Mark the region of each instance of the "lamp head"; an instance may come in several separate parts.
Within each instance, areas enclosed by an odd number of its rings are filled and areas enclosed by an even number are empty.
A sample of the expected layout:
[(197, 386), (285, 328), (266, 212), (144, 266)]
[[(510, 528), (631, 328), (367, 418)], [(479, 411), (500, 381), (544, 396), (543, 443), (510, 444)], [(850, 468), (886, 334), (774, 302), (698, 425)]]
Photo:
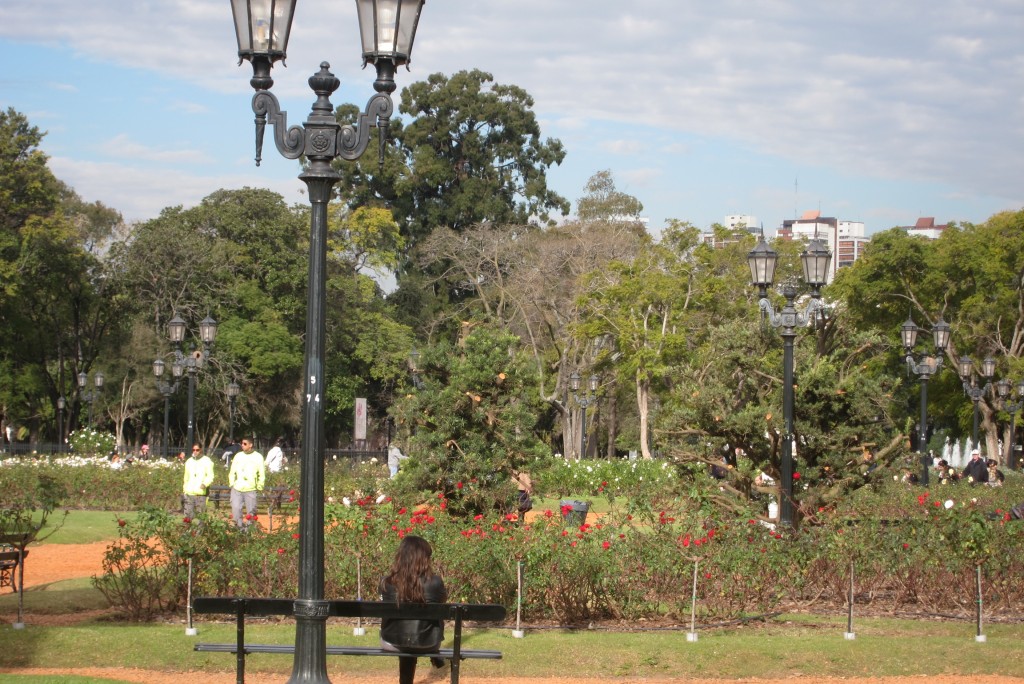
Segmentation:
[(766, 296), (768, 288), (772, 285), (778, 260), (778, 254), (765, 242), (763, 235), (753, 250), (749, 253), (747, 258), (751, 273), (751, 284), (758, 287), (762, 297)]
[(267, 90), (274, 84), (270, 74), (274, 62), (285, 59), (296, 0), (231, 0), (232, 9), (238, 46), (239, 65), (244, 60), (248, 60), (252, 63), (254, 75), (250, 82), (255, 90)]
[(800, 254), (804, 273), (804, 280), (812, 289), (816, 293), (827, 281), (829, 267), (832, 257), (832, 253), (821, 239), (815, 238), (808, 243), (806, 249)]
[(903, 345), (908, 354), (915, 346), (919, 329), (911, 318), (908, 317), (907, 321), (901, 326), (901, 337)]

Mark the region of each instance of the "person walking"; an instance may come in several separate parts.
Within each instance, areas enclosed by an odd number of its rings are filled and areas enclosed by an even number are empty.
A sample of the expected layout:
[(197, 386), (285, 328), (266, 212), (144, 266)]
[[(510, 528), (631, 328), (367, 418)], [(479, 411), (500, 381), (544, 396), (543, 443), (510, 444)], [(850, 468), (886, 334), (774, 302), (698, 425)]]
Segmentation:
[[(382, 600), (398, 603), (444, 603), (447, 599), (447, 591), (441, 577), (434, 572), (431, 561), (432, 551), (430, 544), (424, 538), (414, 535), (407, 535), (401, 541), (389, 572), (380, 582), (379, 589)], [(444, 637), (443, 620), (396, 619), (387, 618), (382, 620), (380, 631), (381, 644), (383, 649), (412, 654), (437, 652)], [(413, 684), (417, 662), (416, 655), (399, 656), (399, 684)], [(430, 658), (435, 668), (444, 667), (444, 661), (439, 658)]]
[(267, 470), (271, 473), (277, 473), (282, 469), (284, 462), (284, 457), (282, 447), (282, 439), (278, 438), (266, 456), (266, 464)]
[(396, 444), (391, 444), (388, 448), (387, 462), (389, 470), (390, 478), (395, 478), (400, 470), (401, 461), (407, 458)]
[[(234, 455), (229, 472), (230, 500), (233, 518), (239, 530), (247, 530), (250, 520), (256, 516), (258, 493), (263, 490), (265, 479), (265, 465), (263, 455), (255, 450), (252, 438), (242, 438), (241, 443), (242, 451)], [(242, 514), (244, 505), (245, 518)]]
[(214, 481), (215, 474), (212, 460), (207, 456), (203, 454), (199, 444), (193, 444), (191, 457), (185, 460), (184, 467), (183, 492), (183, 514), (185, 518), (192, 519), (198, 514), (205, 511), (207, 502), (208, 488)]

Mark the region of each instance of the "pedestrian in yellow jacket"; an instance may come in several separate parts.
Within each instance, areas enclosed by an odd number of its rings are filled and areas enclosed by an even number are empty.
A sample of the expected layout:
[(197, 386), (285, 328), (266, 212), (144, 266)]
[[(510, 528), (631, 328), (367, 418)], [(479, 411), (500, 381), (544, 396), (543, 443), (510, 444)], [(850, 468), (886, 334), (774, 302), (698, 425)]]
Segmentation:
[[(252, 438), (244, 438), (241, 442), (242, 451), (234, 455), (229, 472), (230, 497), (233, 519), (240, 530), (246, 530), (251, 520), (255, 518), (257, 511), (257, 497), (259, 492), (263, 490), (265, 479), (265, 465), (263, 455), (255, 451)], [(244, 504), (245, 516), (241, 515)]]
[(193, 444), (191, 457), (185, 461), (183, 487), (183, 516), (190, 519), (205, 511), (207, 501), (208, 487), (214, 482), (214, 466), (212, 460), (207, 456), (203, 454), (199, 444)]

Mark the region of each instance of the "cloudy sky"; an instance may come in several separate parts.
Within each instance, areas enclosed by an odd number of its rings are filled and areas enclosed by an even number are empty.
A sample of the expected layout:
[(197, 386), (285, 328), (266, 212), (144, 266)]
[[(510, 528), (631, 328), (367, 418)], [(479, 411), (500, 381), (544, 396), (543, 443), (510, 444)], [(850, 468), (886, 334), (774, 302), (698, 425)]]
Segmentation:
[[(678, 0), (428, 0), (423, 11), (410, 72), (399, 71), (399, 87), (437, 72), (484, 68), (499, 82), (520, 85), (532, 95), (544, 135), (561, 139), (569, 153), (562, 165), (548, 172), (551, 186), (573, 202), (592, 173), (610, 168), (620, 189), (639, 197), (655, 231), (670, 217), (705, 227), (729, 214), (754, 214), (769, 232), (805, 209), (865, 223), (869, 233), (932, 215), (939, 221), (983, 221), (994, 212), (1024, 207), (1024, 4), (1019, 0), (925, 0), (824, 2), (805, 0), (719, 0), (715, 3)], [(267, 149), (262, 167), (254, 167), (249, 64), (239, 67), (228, 0), (144, 0), (83, 3), (78, 0), (4, 0), (0, 7), (0, 106), (15, 108), (48, 133), (43, 144), (55, 173), (88, 200), (101, 200), (133, 220), (152, 218), (165, 206), (192, 205), (217, 188), (270, 187), (294, 202), (305, 202), (296, 164)], [(287, 66), (274, 69), (275, 91), (294, 124), (306, 118), (312, 98), (305, 81), (325, 59), (343, 83), (333, 102), (364, 104), (372, 93), (372, 70), (361, 71), (354, 1), (298, 0)]]

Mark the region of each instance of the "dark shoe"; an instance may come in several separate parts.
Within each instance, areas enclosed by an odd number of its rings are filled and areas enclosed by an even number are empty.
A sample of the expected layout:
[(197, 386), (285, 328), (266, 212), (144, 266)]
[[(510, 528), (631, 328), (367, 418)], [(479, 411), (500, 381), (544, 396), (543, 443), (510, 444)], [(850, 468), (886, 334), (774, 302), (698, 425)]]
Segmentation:
[(430, 661), (433, 667), (439, 669), (444, 667), (446, 663), (445, 659), (437, 657), (431, 657)]

